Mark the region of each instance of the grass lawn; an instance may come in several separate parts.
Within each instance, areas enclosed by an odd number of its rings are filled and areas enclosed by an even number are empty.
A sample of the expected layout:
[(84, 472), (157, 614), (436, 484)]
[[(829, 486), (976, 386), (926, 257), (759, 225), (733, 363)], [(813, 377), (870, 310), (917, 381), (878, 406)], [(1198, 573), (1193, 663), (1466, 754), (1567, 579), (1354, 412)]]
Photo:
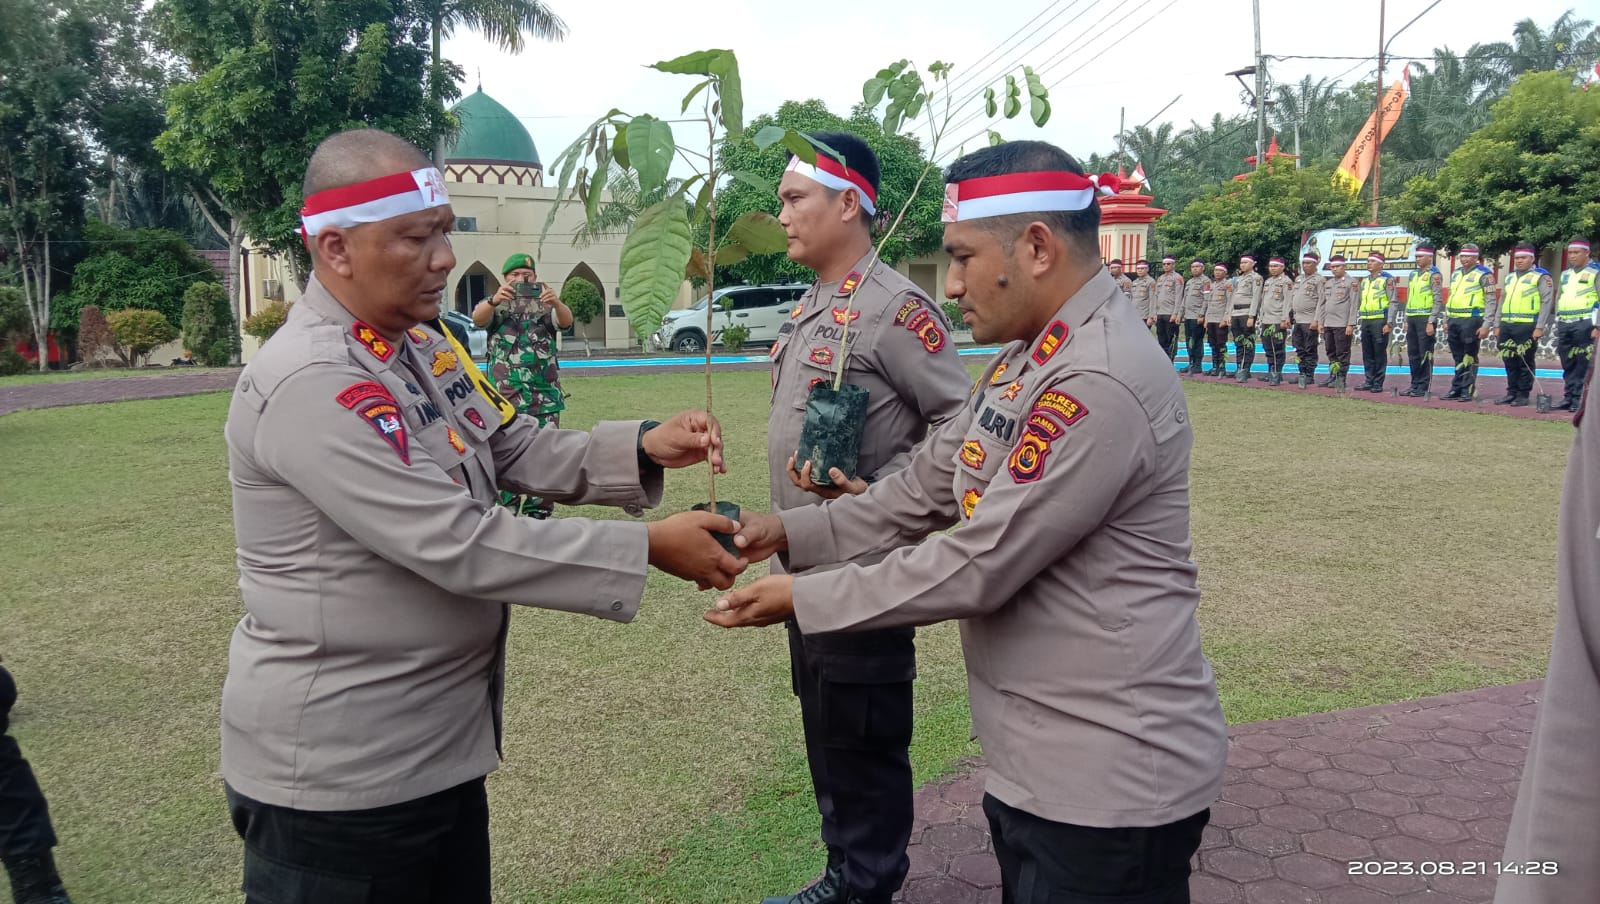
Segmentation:
[(194, 374), (220, 369), (197, 366), (158, 366), (135, 368), (102, 368), (68, 371), (31, 372), (8, 376), (0, 376), (0, 390), (9, 387), (85, 380), (139, 376), (156, 376), (176, 374)]
[[(1200, 618), (1231, 722), (1381, 702), (1538, 676), (1543, 670), (1553, 612), (1555, 515), (1570, 426), (1192, 383), (1194, 531), (1204, 593)], [(239, 614), (222, 431), (228, 396), (217, 395), (14, 413), (0, 420), (0, 542), (9, 566), (0, 593), (0, 652), (22, 688), (13, 728), (46, 789), (63, 843), (58, 855), (76, 901), (129, 904), (237, 901), (239, 845), (226, 820), (217, 768), (217, 708), (229, 634)], [(490, 780), (498, 899), (519, 904), (745, 903), (805, 881), (821, 863), (782, 631), (720, 632), (698, 619), (709, 598), (657, 575), (632, 625), (519, 609), (510, 638), (506, 763)], [(926, 779), (970, 753), (957, 632), (947, 624), (921, 632), (915, 768)], [(757, 509), (765, 504), (764, 428), (769, 378), (761, 372), (717, 376), (734, 474), (719, 481), (719, 495)], [(584, 427), (598, 419), (669, 412), (701, 401), (697, 375), (571, 378), (567, 426)], [(670, 474), (663, 511), (677, 511), (704, 497), (704, 471)]]

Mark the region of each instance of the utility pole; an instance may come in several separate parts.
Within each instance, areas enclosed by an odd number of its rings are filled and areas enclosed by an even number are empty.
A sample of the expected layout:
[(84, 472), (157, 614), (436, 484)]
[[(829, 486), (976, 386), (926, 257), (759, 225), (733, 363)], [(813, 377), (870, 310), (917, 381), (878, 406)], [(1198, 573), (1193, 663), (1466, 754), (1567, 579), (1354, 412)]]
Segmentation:
[(1265, 149), (1266, 116), (1265, 81), (1265, 64), (1261, 47), (1261, 27), (1260, 0), (1253, 0), (1254, 20), (1255, 82), (1255, 100), (1257, 115), (1256, 170), (1262, 168)]
[(1373, 151), (1373, 182), (1372, 225), (1380, 225), (1381, 163), (1381, 146), (1383, 133), (1382, 122), (1382, 105), (1384, 94), (1384, 77), (1386, 45), (1384, 39), (1386, 0), (1380, 0), (1379, 47), (1373, 123), (1374, 134)]
[(1124, 136), (1126, 131), (1125, 120), (1126, 106), (1120, 108), (1119, 119), (1119, 131), (1117, 137), (1117, 155), (1119, 167), (1125, 164), (1124, 145)]

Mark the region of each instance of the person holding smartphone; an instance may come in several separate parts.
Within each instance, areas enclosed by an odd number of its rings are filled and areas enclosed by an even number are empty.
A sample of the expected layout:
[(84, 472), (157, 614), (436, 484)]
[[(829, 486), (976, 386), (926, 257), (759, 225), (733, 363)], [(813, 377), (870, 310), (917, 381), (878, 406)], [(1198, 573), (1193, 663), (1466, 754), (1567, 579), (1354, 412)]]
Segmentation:
[[(536, 418), (541, 426), (559, 427), (560, 412), (566, 407), (560, 385), (555, 333), (572, 326), (574, 315), (551, 287), (538, 281), (535, 262), (526, 252), (510, 255), (502, 269), (506, 281), (491, 297), (480, 302), (472, 312), (473, 323), (488, 330), (487, 369), (497, 388), (520, 412)], [(547, 500), (501, 492), (501, 503), (522, 514), (541, 519), (548, 517), (554, 507)]]

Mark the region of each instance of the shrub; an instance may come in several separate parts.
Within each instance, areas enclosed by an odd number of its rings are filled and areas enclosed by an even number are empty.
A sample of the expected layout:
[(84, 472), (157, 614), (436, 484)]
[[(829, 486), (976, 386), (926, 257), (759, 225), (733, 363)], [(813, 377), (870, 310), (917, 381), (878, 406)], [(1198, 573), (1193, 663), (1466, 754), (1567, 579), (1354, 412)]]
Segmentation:
[(243, 323), (244, 332), (255, 337), (262, 342), (266, 341), (286, 322), (289, 306), (282, 302), (272, 302), (245, 319)]
[(29, 361), (17, 352), (11, 340), (0, 340), (0, 376), (11, 376), (36, 371), (36, 365)]
[(736, 352), (740, 350), (748, 338), (750, 331), (749, 327), (741, 324), (724, 328), (720, 335), (720, 341), (727, 350)]
[(944, 301), (941, 306), (943, 311), (954, 329), (964, 329), (965, 326), (962, 320), (958, 304), (953, 301)]
[(231, 336), (218, 339), (208, 348), (202, 356), (202, 362), (208, 366), (219, 367), (227, 366), (232, 363), (239, 346), (237, 339)]
[(4, 340), (14, 335), (29, 335), (32, 330), (32, 323), (21, 288), (0, 285), (0, 340)]
[(563, 286), (560, 293), (560, 299), (572, 312), (575, 323), (587, 324), (602, 312), (602, 303), (599, 289), (591, 282), (582, 278), (574, 278), (568, 280)]
[[(231, 362), (231, 345), (227, 340), (234, 334), (232, 315), (226, 291), (221, 285), (207, 282), (194, 282), (184, 293), (182, 332), (184, 347), (194, 356), (210, 366), (220, 366)], [(213, 353), (220, 341), (228, 355), (221, 361), (217, 361)]]
[(178, 330), (158, 311), (143, 309), (127, 309), (114, 312), (107, 318), (119, 357), (128, 366), (140, 366), (154, 349), (177, 338)]
[(85, 305), (79, 313), (77, 345), (79, 360), (90, 365), (98, 365), (100, 359), (108, 353), (115, 353), (116, 343), (106, 316), (97, 305)]

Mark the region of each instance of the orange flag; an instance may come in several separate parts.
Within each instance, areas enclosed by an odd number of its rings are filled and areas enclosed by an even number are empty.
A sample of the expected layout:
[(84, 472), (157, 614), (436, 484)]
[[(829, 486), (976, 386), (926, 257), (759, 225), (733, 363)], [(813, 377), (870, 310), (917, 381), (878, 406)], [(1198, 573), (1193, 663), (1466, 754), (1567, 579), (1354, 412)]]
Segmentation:
[(1409, 74), (1408, 69), (1401, 79), (1396, 81), (1384, 95), (1380, 108), (1370, 115), (1345, 155), (1336, 171), (1336, 177), (1354, 194), (1358, 193), (1370, 173), (1373, 163), (1373, 151), (1393, 127), (1400, 115), (1409, 92)]

